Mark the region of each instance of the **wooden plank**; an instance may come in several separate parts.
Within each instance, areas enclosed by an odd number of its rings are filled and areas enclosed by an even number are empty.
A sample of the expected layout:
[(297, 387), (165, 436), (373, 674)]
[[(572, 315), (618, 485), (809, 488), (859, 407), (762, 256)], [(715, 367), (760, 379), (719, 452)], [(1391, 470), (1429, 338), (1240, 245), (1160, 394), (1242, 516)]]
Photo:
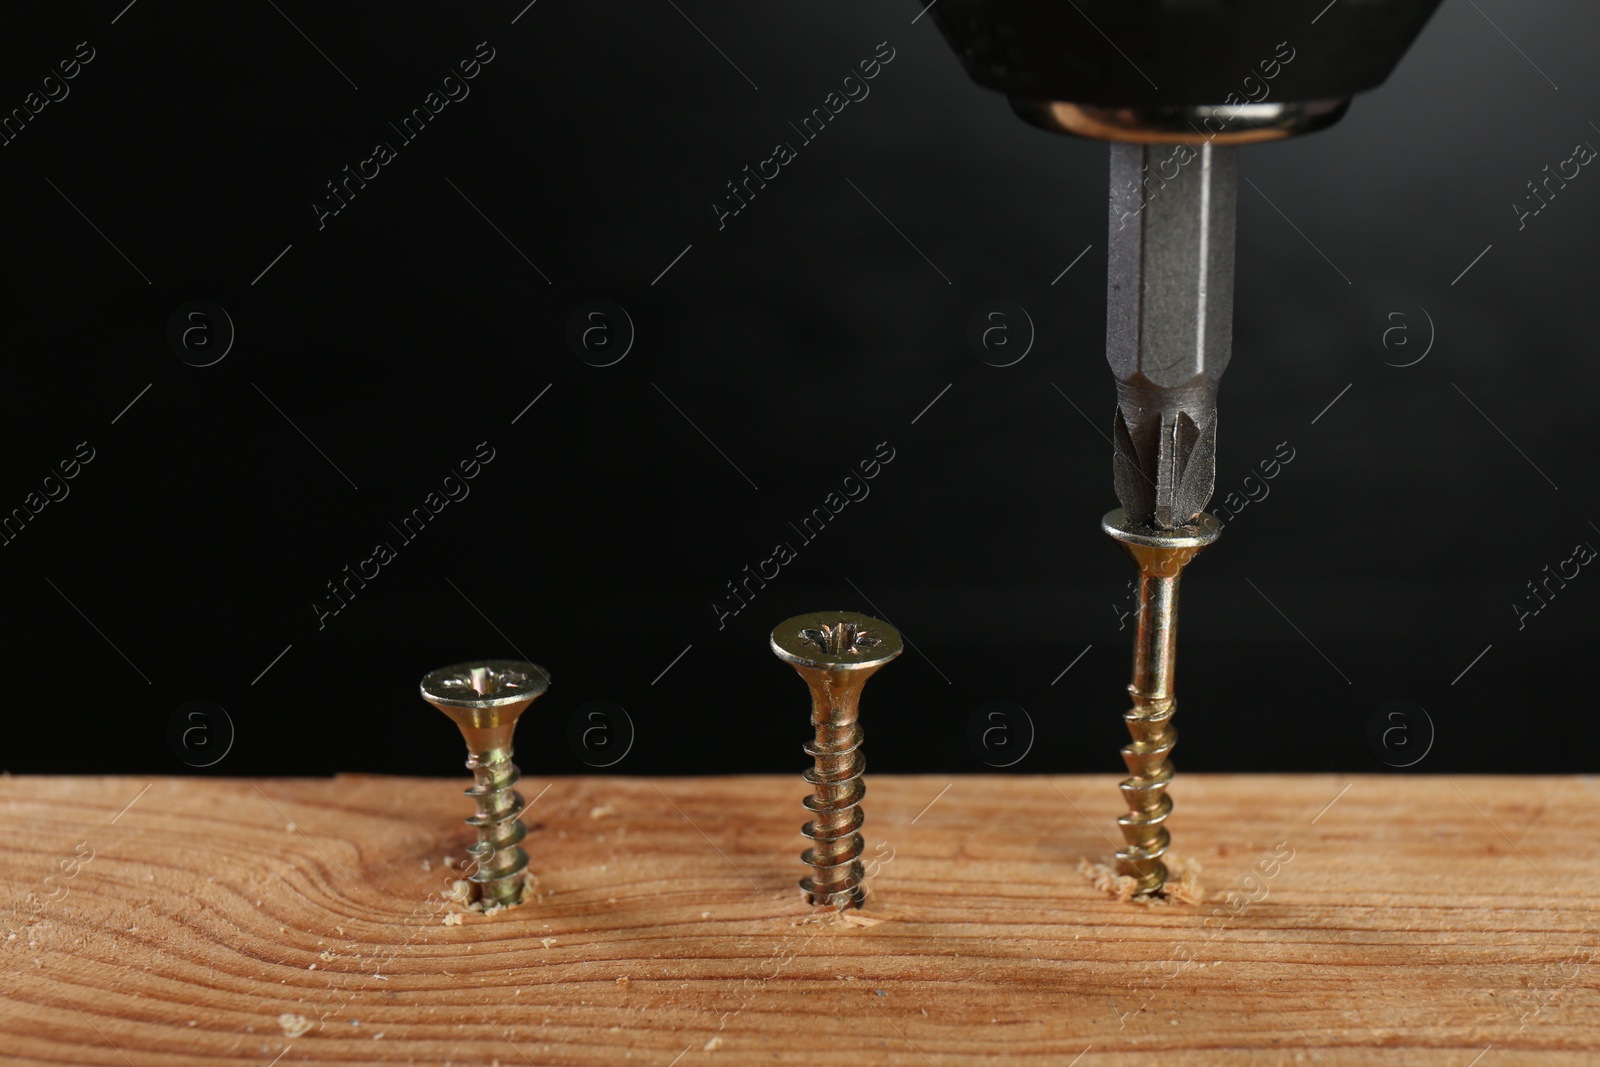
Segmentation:
[(357, 777), (323, 780), (0, 778), (5, 915), (0, 924), (0, 1061), (19, 1064), (189, 1065), (338, 1063), (667, 1065), (788, 1063), (1132, 1065), (1275, 1064), (1484, 1066), (1600, 1063), (1599, 788), (1588, 778), (1181, 776), (1175, 782), (1177, 853), (1202, 863), (1207, 897), (1200, 906), (1119, 904), (1079, 873), (1079, 858), (1105, 859), (1120, 802), (1112, 777), (868, 777), (869, 925), (821, 920), (798, 899), (802, 783), (797, 778), (563, 779), (531, 784), (530, 846), (542, 893), (531, 905), (446, 926), (444, 856), (465, 857), (463, 782)]

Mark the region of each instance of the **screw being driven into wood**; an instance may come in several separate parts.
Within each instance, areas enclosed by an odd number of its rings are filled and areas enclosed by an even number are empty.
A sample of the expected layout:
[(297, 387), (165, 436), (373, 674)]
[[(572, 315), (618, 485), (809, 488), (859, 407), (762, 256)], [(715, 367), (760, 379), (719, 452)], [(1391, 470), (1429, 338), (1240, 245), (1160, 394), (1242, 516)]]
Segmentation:
[(1140, 570), (1132, 678), (1128, 690), (1134, 706), (1124, 716), (1133, 741), (1121, 751), (1131, 777), (1119, 784), (1130, 811), (1118, 820), (1127, 846), (1117, 852), (1120, 873), (1137, 879), (1136, 895), (1157, 894), (1169, 875), (1162, 858), (1171, 840), (1165, 823), (1173, 805), (1166, 789), (1174, 773), (1169, 757), (1178, 737), (1170, 722), (1177, 708), (1172, 686), (1175, 671), (1179, 578), (1183, 568), (1221, 533), (1218, 520), (1202, 511), (1190, 524), (1173, 529), (1155, 529), (1129, 522), (1124, 508), (1106, 514), (1102, 529), (1120, 542)]
[(527, 831), (520, 818), (526, 802), (513, 788), (521, 774), (512, 761), (512, 738), (518, 718), (549, 686), (549, 674), (534, 664), (511, 660), (486, 660), (459, 664), (430, 672), (421, 680), (421, 697), (451, 718), (459, 728), (470, 751), (466, 766), (475, 774), (475, 785), (465, 792), (477, 802), (478, 812), (465, 821), (478, 831), (478, 842), (468, 850), (476, 862), (470, 880), (477, 886), (479, 898), (487, 904), (508, 906), (520, 902), (528, 856), (520, 844)]
[(814, 843), (801, 856), (813, 872), (799, 883), (807, 903), (844, 910), (864, 903), (861, 826), (865, 820), (859, 804), (866, 790), (861, 777), (865, 768), (858, 705), (865, 680), (902, 652), (902, 640), (894, 628), (875, 618), (851, 612), (822, 612), (793, 617), (777, 626), (771, 636), (771, 648), (779, 658), (795, 667), (811, 691), (815, 739), (805, 745), (805, 752), (814, 758), (814, 767), (802, 775), (816, 790), (803, 801), (814, 817), (801, 832)]

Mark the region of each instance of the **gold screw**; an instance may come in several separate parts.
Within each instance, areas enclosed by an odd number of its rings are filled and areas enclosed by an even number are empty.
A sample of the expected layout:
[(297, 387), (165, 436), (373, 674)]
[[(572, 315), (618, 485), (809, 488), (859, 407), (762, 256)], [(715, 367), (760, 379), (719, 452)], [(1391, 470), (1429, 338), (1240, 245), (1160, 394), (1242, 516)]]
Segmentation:
[(817, 790), (803, 802), (816, 818), (804, 825), (802, 833), (814, 842), (801, 856), (813, 872), (799, 884), (807, 903), (844, 910), (864, 903), (861, 827), (865, 818), (859, 805), (866, 789), (861, 777), (865, 769), (858, 706), (865, 680), (903, 651), (900, 635), (886, 623), (868, 616), (847, 612), (822, 612), (792, 617), (774, 629), (770, 644), (776, 656), (795, 667), (811, 691), (815, 739), (805, 745), (805, 752), (814, 758), (814, 767), (802, 775)]
[(421, 682), (421, 697), (451, 718), (459, 728), (470, 752), (466, 766), (475, 774), (475, 785), (465, 793), (476, 801), (479, 811), (465, 821), (478, 831), (478, 842), (468, 850), (476, 862), (470, 880), (477, 886), (479, 899), (489, 904), (507, 906), (520, 902), (528, 855), (520, 845), (527, 831), (520, 818), (526, 802), (513, 788), (521, 775), (512, 760), (512, 738), (518, 718), (548, 688), (549, 676), (542, 668), (530, 663), (508, 660), (467, 662), (429, 672)]
[(1121, 543), (1140, 570), (1132, 678), (1128, 688), (1134, 706), (1124, 716), (1133, 741), (1121, 750), (1131, 777), (1119, 784), (1130, 811), (1118, 820), (1127, 845), (1117, 853), (1120, 873), (1136, 878), (1138, 895), (1158, 893), (1169, 875), (1162, 858), (1171, 842), (1165, 823), (1174, 805), (1166, 791), (1174, 773), (1169, 757), (1178, 737), (1170, 722), (1177, 708), (1172, 685), (1175, 671), (1179, 578), (1184, 567), (1220, 534), (1221, 527), (1215, 518), (1202, 512), (1188, 525), (1174, 529), (1156, 529), (1130, 523), (1123, 508), (1106, 514), (1102, 528)]

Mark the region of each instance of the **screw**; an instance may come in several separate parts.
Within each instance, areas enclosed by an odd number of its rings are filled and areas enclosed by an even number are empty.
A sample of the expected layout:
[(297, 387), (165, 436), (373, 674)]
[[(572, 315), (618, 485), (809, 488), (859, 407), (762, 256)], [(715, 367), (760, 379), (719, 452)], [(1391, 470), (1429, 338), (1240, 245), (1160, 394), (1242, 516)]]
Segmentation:
[(430, 672), (421, 681), (421, 697), (451, 718), (461, 731), (470, 753), (466, 765), (475, 775), (475, 785), (464, 792), (477, 802), (478, 812), (465, 821), (478, 830), (478, 842), (468, 850), (476, 862), (470, 879), (478, 888), (478, 898), (489, 904), (507, 906), (520, 902), (528, 856), (520, 844), (527, 831), (519, 816), (526, 806), (523, 797), (513, 789), (521, 774), (512, 761), (512, 738), (518, 718), (549, 686), (549, 675), (535, 664), (510, 660), (486, 660), (459, 664)]
[(1182, 569), (1221, 533), (1218, 520), (1202, 511), (1190, 524), (1166, 531), (1129, 522), (1125, 510), (1118, 508), (1103, 517), (1103, 530), (1119, 541), (1140, 569), (1132, 678), (1128, 688), (1134, 706), (1124, 716), (1133, 741), (1121, 751), (1131, 777), (1119, 784), (1130, 811), (1118, 819), (1127, 846), (1117, 852), (1120, 873), (1136, 878), (1138, 895), (1159, 893), (1169, 874), (1161, 859), (1171, 842), (1165, 824), (1173, 803), (1165, 791), (1175, 772), (1169, 758), (1178, 738), (1170, 722), (1177, 708), (1172, 688), (1175, 669), (1179, 580)]
[(795, 667), (811, 691), (815, 739), (803, 748), (816, 762), (802, 777), (817, 789), (803, 803), (817, 818), (805, 824), (801, 832), (815, 843), (801, 855), (814, 872), (799, 882), (807, 903), (844, 910), (864, 903), (861, 827), (865, 819), (859, 805), (866, 789), (861, 779), (865, 768), (857, 703), (866, 680), (903, 651), (901, 637), (893, 627), (872, 617), (850, 612), (825, 612), (797, 616), (782, 622), (771, 634), (771, 648), (778, 657)]

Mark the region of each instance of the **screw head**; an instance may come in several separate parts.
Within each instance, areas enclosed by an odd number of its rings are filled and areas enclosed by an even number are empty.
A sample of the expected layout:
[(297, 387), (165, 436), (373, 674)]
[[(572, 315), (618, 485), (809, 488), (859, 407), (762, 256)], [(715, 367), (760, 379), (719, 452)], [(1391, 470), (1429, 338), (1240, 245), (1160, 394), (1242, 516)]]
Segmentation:
[(1131, 521), (1125, 508), (1117, 508), (1107, 513), (1102, 520), (1102, 529), (1112, 537), (1128, 545), (1164, 550), (1201, 549), (1215, 542), (1221, 534), (1222, 524), (1213, 516), (1204, 512), (1199, 513), (1187, 524), (1171, 529), (1153, 528)]
[(429, 672), (422, 680), (420, 687), (422, 698), (450, 717), (460, 729), (471, 751), (481, 752), (496, 748), (509, 748), (511, 736), (518, 718), (534, 700), (545, 693), (549, 685), (549, 675), (542, 667), (524, 661), (496, 659), (461, 663)]
[(837, 671), (875, 670), (900, 655), (903, 650), (901, 637), (893, 627), (879, 619), (853, 612), (833, 611), (803, 614), (787, 619), (773, 630), (770, 641), (772, 650), (781, 659), (797, 667)]
[(543, 694), (549, 686), (549, 675), (542, 667), (523, 661), (497, 659), (462, 663), (429, 672), (421, 681), (422, 698), (433, 704), (459, 708), (484, 709), (508, 706), (519, 702), (526, 703)]

